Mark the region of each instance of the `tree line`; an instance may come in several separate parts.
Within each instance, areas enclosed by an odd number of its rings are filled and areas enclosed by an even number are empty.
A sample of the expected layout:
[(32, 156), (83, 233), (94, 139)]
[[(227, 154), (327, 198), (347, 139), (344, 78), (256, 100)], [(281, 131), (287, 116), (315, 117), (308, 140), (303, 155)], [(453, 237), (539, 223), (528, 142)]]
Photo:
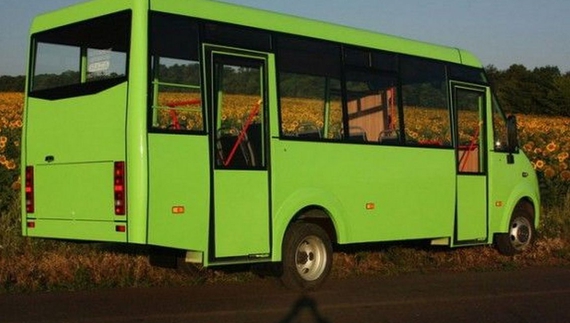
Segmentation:
[(25, 76), (0, 76), (0, 92), (24, 92), (25, 86)]
[(558, 67), (550, 66), (540, 67), (529, 70), (524, 65), (515, 64), (504, 70), (499, 70), (491, 65), (485, 68), (487, 74), (490, 82), (504, 110), (511, 113), (518, 113), (547, 115), (570, 116), (570, 72), (562, 73)]
[[(488, 78), (504, 110), (511, 113), (570, 116), (570, 72), (562, 73), (558, 67), (552, 66), (539, 67), (532, 69), (527, 69), (524, 65), (515, 64), (504, 70), (500, 70), (492, 65), (485, 67)], [(24, 92), (25, 76), (0, 76), (0, 92)], [(180, 81), (173, 76), (161, 75), (170, 81)], [(169, 74), (168, 68), (164, 73)], [(185, 73), (192, 75), (196, 73)]]

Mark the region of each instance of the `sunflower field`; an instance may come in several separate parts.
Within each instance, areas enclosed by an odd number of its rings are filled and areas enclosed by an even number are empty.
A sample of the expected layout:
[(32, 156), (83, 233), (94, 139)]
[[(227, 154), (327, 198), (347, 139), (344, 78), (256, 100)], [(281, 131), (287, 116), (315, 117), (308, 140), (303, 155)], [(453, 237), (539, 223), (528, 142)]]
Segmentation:
[(522, 148), (525, 153), (530, 159), (535, 169), (546, 181), (566, 183), (570, 182), (569, 156), (570, 150), (570, 118), (558, 117), (551, 117), (520, 115), (518, 117), (519, 135)]
[(19, 194), (19, 172), (20, 150), (20, 142), (22, 123), (23, 93), (0, 93), (0, 211), (4, 211), (9, 203)]

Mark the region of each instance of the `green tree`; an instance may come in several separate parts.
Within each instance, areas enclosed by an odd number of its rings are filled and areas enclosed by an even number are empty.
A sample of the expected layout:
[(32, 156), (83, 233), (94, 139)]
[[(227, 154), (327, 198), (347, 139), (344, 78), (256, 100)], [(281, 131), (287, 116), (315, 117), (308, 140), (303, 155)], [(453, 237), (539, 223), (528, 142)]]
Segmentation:
[(0, 92), (23, 92), (25, 87), (25, 76), (0, 76)]
[(492, 86), (504, 109), (508, 112), (570, 116), (570, 73), (562, 75), (558, 67), (551, 66), (539, 67), (529, 71), (525, 66), (519, 64), (515, 64), (510, 66), (507, 70), (502, 71), (491, 65), (486, 67), (486, 73)]

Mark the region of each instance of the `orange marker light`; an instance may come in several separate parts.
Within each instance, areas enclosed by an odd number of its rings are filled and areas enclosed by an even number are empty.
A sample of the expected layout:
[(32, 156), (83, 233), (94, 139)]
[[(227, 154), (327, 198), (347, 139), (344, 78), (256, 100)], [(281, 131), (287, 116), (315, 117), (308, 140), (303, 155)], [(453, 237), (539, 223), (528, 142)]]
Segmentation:
[(371, 210), (375, 209), (375, 203), (369, 202), (370, 203), (366, 203), (366, 210)]
[(183, 206), (173, 206), (172, 209), (172, 213), (175, 214), (183, 214), (185, 211), (185, 207)]
[(501, 201), (496, 201), (495, 204), (496, 207), (502, 207), (503, 206), (503, 202)]

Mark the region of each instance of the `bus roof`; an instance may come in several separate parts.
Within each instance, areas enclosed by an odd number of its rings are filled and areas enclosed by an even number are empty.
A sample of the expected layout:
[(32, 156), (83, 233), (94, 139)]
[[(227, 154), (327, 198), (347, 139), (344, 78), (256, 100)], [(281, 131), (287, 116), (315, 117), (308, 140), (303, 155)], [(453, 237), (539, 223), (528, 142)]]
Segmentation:
[(479, 60), (470, 52), (456, 48), (438, 45), (340, 25), (247, 7), (210, 0), (92, 0), (38, 16), (33, 21), (31, 31), (33, 33), (106, 14), (135, 7), (146, 6), (148, 1), (151, 10), (171, 13), (273, 31), (331, 41), (358, 46), (383, 50), (446, 61), (477, 67), (482, 66)]

